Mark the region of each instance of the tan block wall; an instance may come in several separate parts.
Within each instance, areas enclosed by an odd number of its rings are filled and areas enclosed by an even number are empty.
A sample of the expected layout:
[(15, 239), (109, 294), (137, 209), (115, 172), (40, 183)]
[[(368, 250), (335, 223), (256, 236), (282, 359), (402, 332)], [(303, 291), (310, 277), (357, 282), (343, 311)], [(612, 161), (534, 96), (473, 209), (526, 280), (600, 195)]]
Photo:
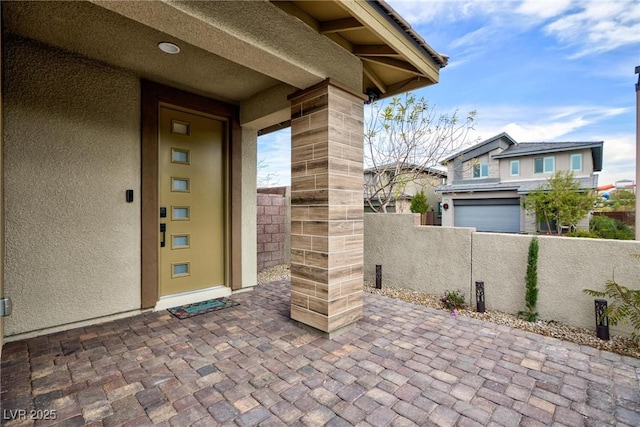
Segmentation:
[[(439, 295), (446, 289), (456, 288), (465, 292), (468, 300), (475, 304), (475, 281), (485, 281), (486, 309), (515, 313), (524, 309), (525, 279), (529, 243), (533, 236), (491, 233), (477, 233), (472, 229), (414, 226), (414, 215), (390, 214), (365, 214), (365, 280), (375, 282), (375, 264), (383, 264), (383, 284), (410, 288), (433, 295)], [(614, 277), (618, 283), (634, 289), (640, 289), (640, 261), (629, 254), (640, 253), (640, 242), (543, 236), (539, 236), (538, 279), (539, 294), (537, 307), (541, 319), (554, 320), (575, 326), (595, 329), (594, 299), (581, 291), (586, 288), (603, 290), (606, 281)], [(625, 334), (631, 330), (626, 327), (618, 327), (611, 330)]]
[(363, 206), (362, 200), (363, 178), (363, 105), (361, 99), (329, 84), (320, 86), (292, 99), (292, 125), (291, 260), (292, 318), (326, 332), (332, 332), (355, 321), (362, 316)]
[[(6, 221), (5, 294), (14, 300), (13, 315), (5, 319), (6, 336), (138, 309), (140, 305), (140, 89), (137, 76), (69, 53), (52, 49), (23, 39), (7, 38), (5, 42), (3, 104), (5, 119), (5, 204)], [(125, 203), (126, 189), (134, 189), (134, 203)]]
[(275, 188), (264, 188), (258, 189), (257, 200), (257, 269), (260, 271), (273, 266), (289, 263), (289, 254), (290, 250), (288, 242), (290, 235), (288, 232), (288, 225), (290, 222), (290, 191), (288, 187), (277, 187)]

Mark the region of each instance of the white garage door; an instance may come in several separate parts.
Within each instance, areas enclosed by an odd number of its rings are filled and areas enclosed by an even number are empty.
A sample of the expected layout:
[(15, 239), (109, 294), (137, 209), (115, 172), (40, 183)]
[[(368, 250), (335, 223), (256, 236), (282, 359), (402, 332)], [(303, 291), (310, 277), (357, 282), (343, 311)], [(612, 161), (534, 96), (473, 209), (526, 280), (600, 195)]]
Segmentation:
[(485, 199), (483, 200), (454, 200), (454, 225), (457, 227), (475, 227), (477, 231), (490, 232), (520, 233), (520, 203), (519, 199)]

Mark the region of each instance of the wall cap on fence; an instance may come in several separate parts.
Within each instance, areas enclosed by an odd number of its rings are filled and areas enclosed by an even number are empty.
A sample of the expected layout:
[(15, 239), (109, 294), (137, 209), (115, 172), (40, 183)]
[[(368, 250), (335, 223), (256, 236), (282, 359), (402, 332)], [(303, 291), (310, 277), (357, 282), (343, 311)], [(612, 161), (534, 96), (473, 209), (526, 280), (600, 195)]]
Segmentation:
[(281, 186), (279, 187), (268, 187), (258, 188), (257, 191), (258, 194), (272, 194), (284, 196), (288, 192), (287, 189), (291, 187), (285, 186)]

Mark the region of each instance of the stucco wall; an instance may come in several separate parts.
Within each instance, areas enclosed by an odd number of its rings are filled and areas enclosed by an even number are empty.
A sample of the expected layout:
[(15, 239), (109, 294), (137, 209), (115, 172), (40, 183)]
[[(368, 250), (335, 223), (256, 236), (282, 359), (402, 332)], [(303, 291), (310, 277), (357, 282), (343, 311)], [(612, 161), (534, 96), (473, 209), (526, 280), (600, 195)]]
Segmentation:
[[(441, 294), (443, 289), (459, 288), (475, 299), (474, 282), (480, 280), (485, 282), (486, 308), (514, 313), (524, 309), (525, 277), (529, 243), (533, 236), (474, 232), (470, 229), (414, 226), (413, 215), (391, 214), (365, 214), (365, 280), (373, 282), (375, 278), (375, 263), (383, 264), (383, 284), (401, 286), (437, 295)], [(539, 295), (537, 308), (542, 319), (554, 320), (581, 327), (595, 328), (593, 299), (582, 292), (584, 288), (603, 289), (605, 282), (615, 276), (616, 282), (634, 289), (640, 289), (640, 262), (629, 254), (640, 253), (640, 242), (543, 236), (539, 236), (538, 281)], [(611, 330), (629, 332), (627, 327), (618, 327)]]
[(466, 161), (462, 163), (462, 180), (478, 180), (479, 183), (481, 179), (473, 177), (473, 173), (474, 165), (488, 163), (488, 178), (500, 178), (500, 161), (497, 159), (493, 159), (492, 156), (500, 153), (504, 150), (502, 148), (498, 148), (477, 157)]
[[(11, 335), (136, 309), (140, 307), (140, 116), (139, 81), (133, 74), (22, 39), (7, 38), (5, 46), (5, 71), (3, 108), (5, 117), (6, 252), (5, 267), (5, 293), (14, 300), (14, 312), (5, 322), (5, 334)], [(134, 203), (125, 203), (126, 189), (135, 190)]]
[[(593, 172), (593, 159), (590, 149), (584, 149), (567, 152), (543, 154), (532, 156), (526, 156), (515, 158), (508, 158), (500, 160), (501, 181), (513, 180), (540, 179), (547, 179), (553, 176), (555, 173), (534, 173), (534, 159), (540, 157), (555, 157), (555, 171), (570, 171), (570, 156), (573, 154), (582, 154), (582, 170), (573, 172), (575, 177), (585, 177), (590, 176)], [(510, 160), (520, 160), (520, 175), (514, 177), (510, 176)]]
[(415, 226), (419, 221), (419, 214), (372, 214), (365, 214), (364, 225), (365, 234), (364, 241), (365, 248), (364, 269), (366, 281), (375, 282), (375, 264), (382, 264), (383, 284), (401, 286), (438, 295), (446, 289), (465, 287), (469, 291), (471, 268), (471, 236), (473, 228), (451, 228), (431, 226)]
[(242, 210), (242, 244), (241, 248), (242, 254), (242, 261), (241, 265), (242, 277), (242, 288), (249, 288), (257, 285), (257, 248), (256, 225), (256, 213), (257, 213), (255, 192), (257, 179), (257, 131), (243, 126), (242, 131), (242, 202), (241, 206)]
[[(629, 255), (633, 253), (640, 253), (640, 242), (597, 239), (582, 239), (547, 236), (538, 236), (539, 242), (538, 275), (539, 296), (538, 301), (538, 309), (541, 318), (554, 320), (583, 327), (594, 327), (593, 298), (583, 293), (582, 288), (602, 289), (606, 281), (614, 277), (618, 283), (636, 289), (640, 288), (640, 262)], [(525, 291), (524, 282), (528, 252), (528, 246), (532, 236), (507, 235), (484, 233), (473, 233), (473, 281), (480, 280), (485, 281), (486, 307), (514, 313), (523, 309), (524, 295)]]

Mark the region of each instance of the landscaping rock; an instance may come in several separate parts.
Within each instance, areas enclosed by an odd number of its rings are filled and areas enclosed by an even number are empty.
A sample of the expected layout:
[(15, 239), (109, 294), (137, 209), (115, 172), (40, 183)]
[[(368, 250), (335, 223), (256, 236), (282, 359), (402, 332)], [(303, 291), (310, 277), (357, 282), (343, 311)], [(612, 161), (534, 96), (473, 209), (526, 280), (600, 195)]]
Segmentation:
[[(539, 320), (535, 322), (529, 322), (519, 318), (515, 315), (498, 311), (488, 311), (480, 313), (467, 309), (457, 310), (457, 315), (474, 318), (522, 330), (571, 342), (636, 358), (640, 358), (640, 347), (636, 346), (630, 338), (612, 334), (610, 341), (603, 341), (596, 337), (595, 330), (574, 327), (551, 320)], [(365, 283), (365, 291), (436, 309), (445, 309), (437, 296), (422, 293), (409, 289), (386, 286), (382, 289), (376, 289), (372, 283)], [(280, 265), (262, 271), (258, 275), (258, 284), (262, 284), (277, 280), (290, 279), (290, 271), (288, 265)]]

